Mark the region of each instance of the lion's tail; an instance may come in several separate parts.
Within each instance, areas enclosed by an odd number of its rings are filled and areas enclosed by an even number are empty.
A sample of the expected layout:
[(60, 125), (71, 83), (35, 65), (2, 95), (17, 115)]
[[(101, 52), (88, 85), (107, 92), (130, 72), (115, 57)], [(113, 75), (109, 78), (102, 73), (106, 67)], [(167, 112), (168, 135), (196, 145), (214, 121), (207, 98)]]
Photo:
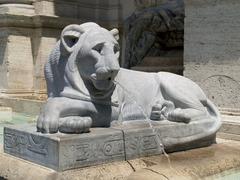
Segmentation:
[(216, 133), (220, 128), (222, 124), (221, 117), (220, 113), (215, 105), (208, 99), (207, 100), (205, 106), (206, 106), (209, 113), (212, 118), (215, 119), (215, 123), (213, 127), (212, 127), (210, 131), (213, 133)]

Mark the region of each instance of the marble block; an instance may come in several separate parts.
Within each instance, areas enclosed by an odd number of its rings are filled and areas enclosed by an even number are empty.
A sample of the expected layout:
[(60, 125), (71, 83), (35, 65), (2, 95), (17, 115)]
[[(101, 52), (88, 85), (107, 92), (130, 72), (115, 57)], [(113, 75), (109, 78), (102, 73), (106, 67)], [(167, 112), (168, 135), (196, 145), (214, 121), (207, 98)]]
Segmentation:
[(93, 165), (120, 160), (125, 160), (123, 140), (122, 132), (120, 130), (116, 130), (109, 128), (93, 128), (90, 133), (78, 134), (64, 134), (60, 133), (52, 134), (44, 134), (36, 132), (35, 124), (30, 125), (24, 125), (8, 127), (4, 127), (4, 152), (30, 161), (53, 169), (59, 171), (75, 168), (88, 166)]
[(205, 133), (205, 137), (200, 135), (205, 131), (203, 130), (205, 126), (212, 127), (211, 121), (204, 120), (200, 123), (193, 122), (188, 124), (182, 123), (177, 123), (165, 121), (157, 122), (152, 121), (152, 125), (149, 124), (148, 121), (141, 121), (129, 122), (125, 123), (122, 127), (114, 127), (114, 128), (122, 130), (124, 139), (125, 150), (126, 160), (148, 156), (162, 154), (164, 151), (168, 153), (187, 150), (197, 148), (209, 146), (216, 142), (216, 133), (210, 134)]

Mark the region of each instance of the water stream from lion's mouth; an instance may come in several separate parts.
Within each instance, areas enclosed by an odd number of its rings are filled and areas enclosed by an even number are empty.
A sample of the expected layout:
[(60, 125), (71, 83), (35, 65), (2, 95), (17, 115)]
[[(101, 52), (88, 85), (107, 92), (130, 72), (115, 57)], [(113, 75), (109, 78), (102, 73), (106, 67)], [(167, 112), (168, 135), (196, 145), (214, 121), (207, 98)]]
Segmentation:
[[(133, 101), (137, 106), (142, 113), (144, 117), (144, 119), (148, 124), (156, 138), (158, 147), (160, 151), (164, 154), (168, 161), (170, 167), (172, 168), (170, 158), (168, 154), (166, 152), (164, 148), (164, 146), (162, 142), (159, 134), (153, 126), (152, 122), (148, 116), (144, 109), (135, 99), (132, 92), (131, 92), (127, 89), (120, 83), (118, 81), (114, 80), (113, 82), (117, 85), (124, 91), (125, 95), (129, 97), (129, 99)], [(123, 112), (124, 104), (122, 104), (122, 106), (120, 108), (120, 112), (118, 122), (122, 124), (124, 120), (122, 113)]]

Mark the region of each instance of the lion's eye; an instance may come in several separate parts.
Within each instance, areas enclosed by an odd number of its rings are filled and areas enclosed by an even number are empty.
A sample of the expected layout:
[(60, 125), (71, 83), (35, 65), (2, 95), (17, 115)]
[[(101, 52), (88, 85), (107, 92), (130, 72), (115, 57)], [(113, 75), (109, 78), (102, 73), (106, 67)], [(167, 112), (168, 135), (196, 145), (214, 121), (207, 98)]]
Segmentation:
[(77, 42), (79, 38), (74, 36), (69, 36), (71, 35), (67, 36), (64, 36), (64, 40), (68, 47), (70, 47), (70, 48), (74, 46)]
[(113, 49), (115, 54), (120, 51), (120, 48), (118, 44), (114, 45), (114, 48)]
[(100, 43), (96, 45), (92, 48), (92, 49), (98, 52), (99, 53), (101, 53), (104, 46), (104, 43)]

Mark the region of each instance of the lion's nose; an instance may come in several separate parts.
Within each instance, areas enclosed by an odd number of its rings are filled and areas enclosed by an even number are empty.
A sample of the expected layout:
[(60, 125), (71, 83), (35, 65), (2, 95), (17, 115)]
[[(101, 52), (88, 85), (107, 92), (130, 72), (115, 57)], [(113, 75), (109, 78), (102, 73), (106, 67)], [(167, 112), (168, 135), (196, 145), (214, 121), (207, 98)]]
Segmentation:
[(111, 78), (111, 72), (109, 72), (109, 70), (107, 68), (103, 67), (99, 68), (98, 68), (96, 72), (96, 76), (98, 80), (105, 80), (109, 78), (110, 76)]
[(118, 63), (118, 59), (114, 60), (116, 61), (111, 61), (109, 64), (108, 68), (107, 68), (110, 73), (111, 73), (113, 77), (115, 77), (120, 69), (120, 67)]
[(97, 79), (100, 80), (113, 80), (114, 78), (117, 74), (119, 70), (119, 68), (113, 69), (108, 68), (105, 67), (97, 69), (96, 74)]
[(113, 69), (109, 72), (111, 72), (111, 78), (113, 79), (117, 74), (120, 68), (116, 69)]

